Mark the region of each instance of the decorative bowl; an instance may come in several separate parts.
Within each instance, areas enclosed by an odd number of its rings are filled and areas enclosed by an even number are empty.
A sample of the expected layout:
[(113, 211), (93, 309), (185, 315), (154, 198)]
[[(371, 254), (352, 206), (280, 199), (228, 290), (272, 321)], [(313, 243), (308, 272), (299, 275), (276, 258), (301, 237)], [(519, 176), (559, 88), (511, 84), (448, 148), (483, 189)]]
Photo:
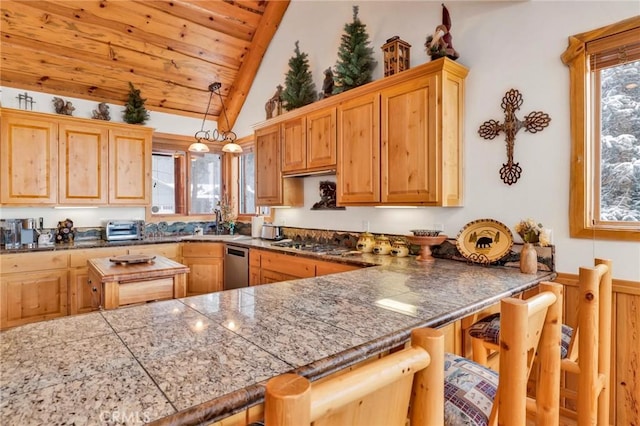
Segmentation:
[(413, 236), (426, 237), (435, 237), (439, 235), (442, 231), (440, 230), (417, 229), (415, 230), (409, 230), (415, 235)]
[(421, 248), (420, 252), (416, 259), (416, 260), (426, 262), (432, 262), (436, 259), (432, 255), (431, 246), (436, 246), (441, 244), (449, 237), (446, 235), (440, 235), (436, 236), (406, 236), (407, 240), (412, 244), (419, 245)]

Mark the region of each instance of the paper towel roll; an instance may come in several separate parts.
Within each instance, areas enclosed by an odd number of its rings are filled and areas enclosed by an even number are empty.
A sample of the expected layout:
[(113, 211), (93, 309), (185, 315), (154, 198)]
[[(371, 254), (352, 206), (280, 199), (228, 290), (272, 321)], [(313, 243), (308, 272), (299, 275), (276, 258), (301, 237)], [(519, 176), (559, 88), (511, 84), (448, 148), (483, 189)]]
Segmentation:
[(256, 217), (252, 217), (251, 226), (251, 232), (252, 238), (260, 238), (262, 229), (264, 222), (264, 217), (262, 216), (254, 216)]

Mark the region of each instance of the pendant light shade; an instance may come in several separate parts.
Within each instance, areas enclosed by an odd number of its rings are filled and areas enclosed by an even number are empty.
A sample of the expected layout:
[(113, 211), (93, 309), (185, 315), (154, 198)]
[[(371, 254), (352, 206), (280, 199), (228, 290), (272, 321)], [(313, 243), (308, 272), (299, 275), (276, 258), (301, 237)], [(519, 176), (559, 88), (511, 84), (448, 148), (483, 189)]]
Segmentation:
[[(209, 102), (206, 109), (201, 128), (194, 136), (196, 141), (190, 145), (188, 149), (191, 152), (195, 152), (200, 153), (205, 152), (209, 152), (209, 148), (206, 143), (225, 143), (221, 151), (232, 153), (242, 153), (242, 147), (235, 143), (237, 137), (235, 133), (231, 131), (225, 107), (220, 90), (221, 86), (220, 82), (214, 82), (207, 87), (210, 92)], [(204, 127), (214, 92), (219, 97), (223, 114), (225, 118), (227, 131), (220, 132), (218, 129), (212, 131), (204, 130)]]

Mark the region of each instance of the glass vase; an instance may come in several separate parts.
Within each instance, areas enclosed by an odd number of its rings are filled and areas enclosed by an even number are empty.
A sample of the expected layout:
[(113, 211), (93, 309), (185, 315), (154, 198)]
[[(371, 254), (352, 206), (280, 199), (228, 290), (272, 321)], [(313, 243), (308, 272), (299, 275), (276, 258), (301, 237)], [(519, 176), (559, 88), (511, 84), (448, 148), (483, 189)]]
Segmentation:
[(522, 273), (529, 274), (535, 274), (537, 271), (537, 251), (532, 243), (524, 243), (522, 250), (520, 254), (520, 269)]

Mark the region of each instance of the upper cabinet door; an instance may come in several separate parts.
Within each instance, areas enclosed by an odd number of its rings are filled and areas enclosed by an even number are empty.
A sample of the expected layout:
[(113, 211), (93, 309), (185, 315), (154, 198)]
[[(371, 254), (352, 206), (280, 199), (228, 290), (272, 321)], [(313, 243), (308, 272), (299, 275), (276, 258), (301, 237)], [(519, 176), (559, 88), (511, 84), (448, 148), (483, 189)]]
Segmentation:
[(59, 202), (69, 204), (108, 204), (108, 162), (109, 132), (107, 127), (87, 124), (79, 125), (79, 124), (59, 123)]
[(380, 98), (379, 93), (375, 92), (355, 98), (340, 104), (338, 108), (338, 151), (337, 184), (337, 205), (380, 203)]
[(336, 107), (325, 109), (307, 114), (307, 154), (306, 165), (308, 170), (325, 169), (334, 169), (336, 166), (337, 134), (336, 123)]
[(281, 205), (282, 201), (282, 181), (280, 159), (280, 125), (276, 125), (255, 131), (256, 197), (256, 205)]
[(436, 123), (437, 89), (435, 76), (425, 76), (381, 91), (381, 144), (382, 203), (396, 203), (428, 204), (438, 202), (438, 178), (441, 152), (437, 148), (436, 140), (438, 127)]
[(58, 187), (57, 136), (57, 123), (56, 119), (32, 113), (12, 112), (4, 110), (2, 114), (1, 123), (0, 164), (0, 202), (4, 204), (55, 204), (57, 200)]
[(148, 205), (150, 201), (150, 194), (151, 190), (150, 183), (151, 167), (152, 129), (122, 129), (118, 128), (109, 130), (109, 165), (110, 169), (109, 178), (109, 203), (124, 205)]
[(307, 139), (305, 121), (305, 117), (300, 117), (286, 121), (282, 125), (282, 173), (290, 172), (303, 171), (307, 168)]

